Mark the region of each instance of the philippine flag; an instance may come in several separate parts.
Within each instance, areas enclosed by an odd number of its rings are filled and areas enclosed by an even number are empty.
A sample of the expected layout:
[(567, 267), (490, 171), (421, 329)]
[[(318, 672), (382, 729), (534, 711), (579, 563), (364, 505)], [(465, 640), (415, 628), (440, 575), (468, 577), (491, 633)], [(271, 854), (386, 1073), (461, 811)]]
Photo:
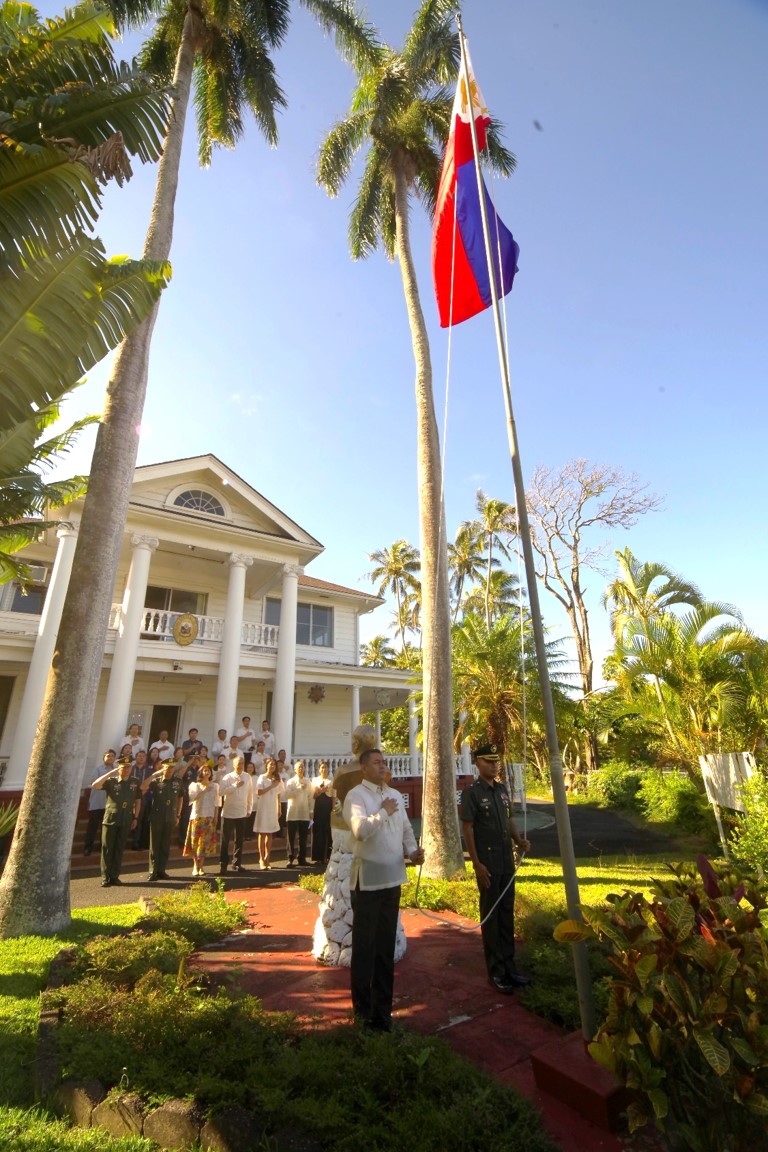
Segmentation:
[[(477, 178), (474, 163), (469, 111), (475, 120), (479, 151), (486, 146), (486, 132), (490, 117), (474, 77), (470, 60), (467, 52), (468, 73), (470, 78), (471, 110), (463, 75), (459, 78), (452, 114), (452, 122), (439, 185), (433, 226), (432, 257), (433, 276), (441, 326), (456, 325), (492, 305), (490, 278), (484, 242)], [(484, 183), (483, 188), (490, 230), (497, 290), (500, 297), (510, 292), (517, 267), (519, 248), (511, 233), (496, 214)]]

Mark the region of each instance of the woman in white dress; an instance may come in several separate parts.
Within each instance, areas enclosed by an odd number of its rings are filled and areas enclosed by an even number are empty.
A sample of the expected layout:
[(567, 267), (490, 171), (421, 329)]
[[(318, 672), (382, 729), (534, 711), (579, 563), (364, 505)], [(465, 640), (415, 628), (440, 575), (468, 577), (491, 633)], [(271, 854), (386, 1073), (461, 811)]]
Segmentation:
[(270, 868), (270, 859), (272, 835), (279, 830), (280, 798), (285, 789), (277, 763), (272, 757), (265, 762), (265, 772), (259, 777), (256, 785), (258, 796), (258, 803), (255, 829), (258, 834), (259, 866), (262, 870)]

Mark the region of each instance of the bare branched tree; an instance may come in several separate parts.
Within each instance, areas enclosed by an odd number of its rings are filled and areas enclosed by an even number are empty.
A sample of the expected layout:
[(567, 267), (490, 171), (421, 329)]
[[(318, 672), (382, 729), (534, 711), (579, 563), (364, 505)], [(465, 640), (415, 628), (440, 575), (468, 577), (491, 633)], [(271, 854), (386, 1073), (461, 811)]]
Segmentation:
[(539, 559), (537, 573), (546, 588), (566, 610), (575, 641), (582, 691), (585, 696), (593, 691), (593, 660), (582, 572), (585, 567), (601, 572), (601, 561), (610, 545), (606, 538), (585, 542), (585, 533), (632, 527), (640, 516), (659, 507), (661, 501), (636, 474), (627, 474), (622, 469), (577, 459), (567, 463), (558, 471), (540, 466), (535, 470), (527, 496), (534, 545)]

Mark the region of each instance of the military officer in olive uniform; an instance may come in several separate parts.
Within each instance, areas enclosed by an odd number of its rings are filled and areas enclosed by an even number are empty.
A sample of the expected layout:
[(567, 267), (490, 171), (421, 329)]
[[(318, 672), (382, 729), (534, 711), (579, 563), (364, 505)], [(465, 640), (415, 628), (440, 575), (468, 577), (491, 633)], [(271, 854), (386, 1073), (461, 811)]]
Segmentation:
[(122, 884), (119, 876), (125, 846), (132, 829), (135, 830), (141, 803), (141, 787), (137, 778), (133, 776), (131, 758), (127, 757), (117, 762), (117, 767), (111, 764), (106, 772), (93, 781), (91, 787), (104, 790), (107, 796), (102, 825), (101, 865), (102, 887)]
[(512, 994), (516, 986), (528, 984), (529, 978), (518, 973), (515, 966), (514, 911), (514, 866), (513, 843), (521, 851), (528, 851), (531, 843), (519, 834), (512, 816), (512, 804), (506, 787), (498, 778), (501, 762), (499, 745), (483, 744), (473, 753), (479, 777), (461, 795), (461, 819), (465, 843), (474, 868), (479, 891), (479, 903), (485, 959), (490, 981), (503, 994)]
[(174, 831), (178, 824), (184, 798), (183, 783), (176, 775), (178, 763), (172, 758), (163, 763), (162, 770), (153, 774), (142, 786), (142, 790), (152, 790), (152, 803), (150, 813), (150, 870), (147, 880), (151, 882), (169, 878), (166, 869)]

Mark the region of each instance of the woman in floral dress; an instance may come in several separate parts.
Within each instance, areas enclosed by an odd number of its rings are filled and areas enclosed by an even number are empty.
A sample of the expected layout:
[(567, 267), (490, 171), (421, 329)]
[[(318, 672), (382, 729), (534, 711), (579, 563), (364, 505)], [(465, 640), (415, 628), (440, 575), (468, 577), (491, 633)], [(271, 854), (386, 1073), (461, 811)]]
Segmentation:
[(193, 877), (205, 875), (204, 866), (206, 856), (216, 854), (218, 850), (218, 834), (216, 828), (216, 815), (219, 803), (219, 787), (213, 780), (213, 769), (207, 762), (200, 767), (197, 780), (189, 784), (189, 798), (191, 805), (191, 813), (183, 852), (183, 856), (193, 856)]

